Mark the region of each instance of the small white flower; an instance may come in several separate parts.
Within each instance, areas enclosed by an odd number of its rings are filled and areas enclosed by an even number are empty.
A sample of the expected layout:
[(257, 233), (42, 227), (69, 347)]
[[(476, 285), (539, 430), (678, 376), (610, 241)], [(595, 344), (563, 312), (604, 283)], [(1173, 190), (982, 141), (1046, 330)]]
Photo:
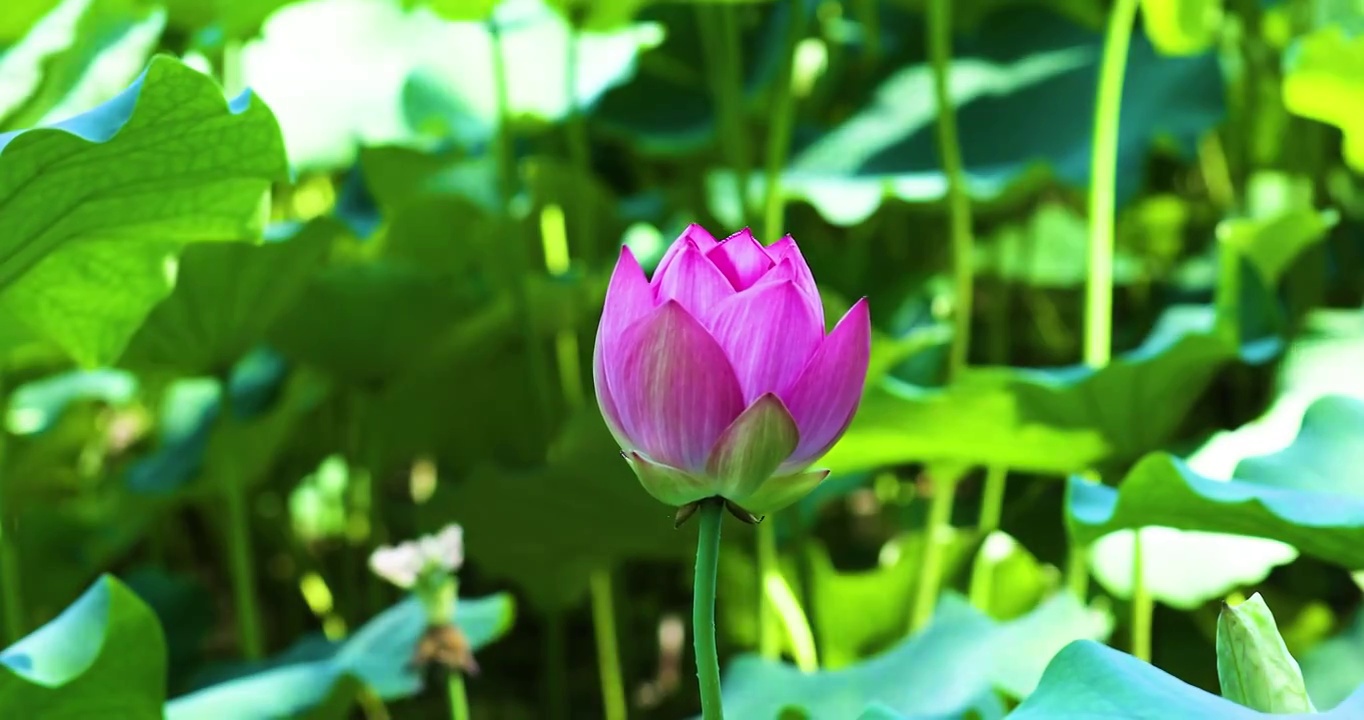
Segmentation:
[(456, 572), (463, 564), (463, 539), (462, 528), (457, 524), (451, 524), (435, 535), (429, 535), (394, 546), (381, 546), (372, 552), (369, 563), (372, 571), (377, 575), (404, 589), (412, 588), (423, 574), (431, 571)]

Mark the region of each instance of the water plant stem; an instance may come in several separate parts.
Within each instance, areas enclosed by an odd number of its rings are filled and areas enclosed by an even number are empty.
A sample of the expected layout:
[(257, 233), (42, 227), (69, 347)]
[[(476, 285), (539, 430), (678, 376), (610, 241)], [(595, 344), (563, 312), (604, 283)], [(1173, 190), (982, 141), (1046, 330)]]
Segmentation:
[(744, 121), (743, 74), (741, 43), (736, 7), (725, 4), (696, 4), (697, 17), (712, 95), (715, 100), (723, 152), (734, 169), (742, 221), (745, 226), (750, 223), (749, 181), (751, 166), (749, 142)]
[[(1092, 367), (1103, 368), (1111, 359), (1113, 284), (1117, 167), (1122, 92), (1131, 35), (1139, 4), (1138, 0), (1116, 0), (1110, 12), (1101, 60), (1094, 121), (1090, 172), (1088, 262), (1084, 323), (1084, 361)], [(1134, 637), (1134, 653), (1140, 657), (1137, 635), (1144, 632), (1146, 658), (1149, 658), (1151, 614), (1153, 610), (1141, 573), (1139, 533), (1134, 543), (1132, 588), (1133, 594), (1131, 625)], [(1084, 565), (1072, 562), (1069, 572), (1083, 571)], [(1080, 583), (1072, 577), (1069, 584), (1074, 588)]]
[[(988, 468), (983, 490), (977, 525), (978, 533), (983, 540), (987, 540), (991, 534), (999, 528), (1002, 515), (1004, 498), (1007, 487), (1007, 467), (995, 465)], [(987, 610), (993, 591), (993, 585), (995, 560), (987, 556), (984, 545), (977, 555), (973, 567), (969, 595), (972, 605), (982, 610)]]
[(760, 656), (769, 660), (776, 660), (781, 657), (782, 647), (779, 620), (770, 600), (767, 589), (769, 578), (780, 573), (774, 522), (766, 521), (756, 526), (757, 562), (759, 579), (758, 588), (758, 635)]
[(1149, 588), (1144, 581), (1144, 562), (1142, 544), (1142, 531), (1139, 527), (1133, 533), (1132, 569), (1131, 654), (1139, 659), (1149, 662), (1152, 656), (1152, 633), (1154, 602)]
[(926, 627), (933, 614), (941, 587), (944, 562), (944, 551), (950, 539), (951, 522), (956, 490), (961, 474), (957, 469), (931, 468), (927, 471), (932, 490), (920, 566), (920, 578), (916, 591), (910, 619), (910, 631), (914, 632)]
[(598, 255), (598, 240), (594, 233), (595, 212), (593, 191), (590, 142), (585, 114), (577, 90), (579, 82), (581, 55), (579, 45), (581, 41), (581, 30), (575, 25), (569, 39), (565, 78), (570, 105), (570, 111), (565, 126), (569, 160), (577, 180), (575, 184), (574, 208), (571, 217), (573, 221), (573, 242), (585, 265), (591, 266), (596, 262)]
[(695, 570), (693, 609), (693, 634), (703, 720), (723, 720), (723, 715), (715, 620), (715, 605), (722, 518), (725, 511), (724, 504), (717, 499), (703, 500), (699, 509), (699, 531)]
[(451, 720), (469, 720), (470, 716), (463, 674), (457, 671), (448, 672), (447, 687), (450, 705)]
[(968, 364), (974, 289), (974, 245), (971, 209), (950, 89), (952, 46), (951, 0), (930, 0), (928, 10), (927, 43), (933, 71), (933, 84), (937, 115), (936, 127), (938, 152), (947, 178), (947, 192), (953, 264), (954, 288), (953, 313), (954, 325), (949, 362), (949, 378), (957, 379)]
[(550, 401), (552, 388), (545, 349), (536, 334), (527, 280), (531, 274), (529, 253), (517, 223), (511, 217), (511, 205), (516, 185), (517, 169), (512, 140), (512, 128), (505, 51), (500, 28), (496, 20), (489, 20), (488, 25), (491, 38), (491, 64), (496, 103), (497, 127), (492, 146), (497, 168), (497, 186), (503, 242), (499, 246), (509, 250), (510, 266), (506, 271), (506, 280), (513, 289), (513, 301), (527, 345), (527, 353), (532, 383), (540, 402), (536, 403), (542, 432), (548, 433), (553, 425), (553, 415)]
[[(3, 605), (3, 644), (8, 645), (20, 639), (25, 629), (25, 616), (21, 588), (21, 574), (17, 543), (12, 535), (14, 524), (9, 520), (14, 514), (7, 502), (0, 502), (0, 601)], [(9, 397), (8, 389), (0, 375), (0, 472), (4, 468), (8, 429), (5, 422), (8, 417)], [(0, 488), (6, 487), (0, 483)]]
[(603, 720), (625, 720), (627, 716), (626, 698), (614, 617), (612, 580), (610, 570), (599, 569), (592, 572), (589, 578), (590, 598), (597, 652), (598, 665), (603, 703)]
[[(257, 660), (264, 657), (264, 644), (259, 603), (255, 585), (254, 559), (250, 527), (249, 499), (246, 484), (248, 479), (234, 474), (224, 480), (222, 491), (225, 503), (230, 578), (233, 591), (240, 651), (246, 660)], [(230, 379), (225, 376), (221, 381), (219, 426), (230, 426), (236, 422), (231, 399)]]

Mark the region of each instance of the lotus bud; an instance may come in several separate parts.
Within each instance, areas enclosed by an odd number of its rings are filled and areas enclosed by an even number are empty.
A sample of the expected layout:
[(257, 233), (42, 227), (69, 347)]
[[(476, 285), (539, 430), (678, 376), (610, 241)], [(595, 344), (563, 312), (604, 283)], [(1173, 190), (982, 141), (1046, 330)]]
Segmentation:
[(1273, 615), (1257, 592), (1244, 602), (1234, 606), (1224, 604), (1217, 623), (1216, 645), (1218, 674), (1223, 696), (1242, 705), (1263, 713), (1280, 714), (1314, 713), (1299, 665), (1289, 652), (1278, 630)]
[(722, 498), (734, 514), (751, 521), (797, 501), (820, 483), (829, 471), (808, 469), (833, 446), (851, 422), (861, 396), (870, 354), (870, 322), (866, 298), (859, 300), (827, 335), (821, 298), (810, 270), (790, 235), (765, 248), (746, 229), (718, 242), (699, 225), (691, 225), (668, 249), (651, 277), (647, 277), (629, 249), (623, 248), (609, 285), (594, 349), (594, 382), (597, 400), (607, 424), (645, 490), (664, 503), (680, 508), (679, 522), (698, 501)]

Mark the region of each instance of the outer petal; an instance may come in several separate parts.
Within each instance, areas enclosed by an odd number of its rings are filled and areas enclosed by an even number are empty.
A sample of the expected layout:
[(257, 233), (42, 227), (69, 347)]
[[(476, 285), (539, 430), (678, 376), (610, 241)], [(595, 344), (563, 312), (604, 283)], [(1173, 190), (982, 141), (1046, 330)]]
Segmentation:
[(630, 327), (620, 339), (619, 349), (605, 369), (624, 432), (636, 442), (636, 448), (655, 462), (690, 471), (703, 471), (708, 453), (723, 430), (745, 409), (741, 387), (721, 346), (677, 301), (667, 301), (643, 320)]
[(688, 226), (670, 246), (655, 268), (651, 283), (657, 285), (665, 271), (688, 244), (689, 242), (695, 244), (704, 254), (714, 248), (718, 243), (711, 234), (698, 224), (693, 223)]
[(730, 281), (736, 290), (743, 290), (752, 286), (769, 270), (775, 265), (763, 247), (753, 236), (750, 230), (746, 228), (724, 240), (716, 247), (707, 252), (707, 256)]
[(695, 318), (699, 318), (723, 300), (736, 293), (727, 278), (708, 260), (696, 244), (688, 241), (670, 265), (657, 286), (657, 301), (676, 300)]
[(706, 318), (706, 325), (728, 355), (744, 393), (744, 400), (748, 403), (767, 392), (783, 393), (794, 382), (823, 340), (823, 328), (792, 281), (763, 284), (725, 300)]
[(794, 237), (788, 235), (766, 247), (769, 255), (778, 268), (767, 275), (771, 278), (782, 268), (783, 262), (790, 262), (791, 266), (788, 272), (795, 281), (795, 286), (804, 290), (820, 316), (820, 324), (824, 323), (824, 304), (820, 300), (820, 289), (814, 282), (814, 274), (810, 272), (810, 266), (805, 261), (805, 255), (801, 255), (801, 249), (796, 246)]
[(610, 430), (622, 447), (634, 447), (624, 435), (618, 410), (609, 385), (606, 369), (614, 362), (614, 352), (624, 331), (651, 311), (654, 304), (651, 290), (642, 269), (628, 247), (623, 247), (607, 289), (603, 310), (594, 346), (593, 370), (595, 390), (599, 406)]
[(703, 476), (698, 476), (676, 468), (653, 462), (638, 453), (623, 453), (626, 460), (648, 493), (663, 503), (674, 506), (680, 506), (718, 494), (715, 484)]
[(786, 470), (802, 468), (824, 454), (847, 428), (856, 410), (864, 387), (870, 352), (870, 320), (867, 302), (864, 297), (849, 310), (815, 353), (797, 381), (783, 396), (800, 429), (801, 439), (797, 450), (784, 466)]
[(763, 515), (778, 511), (801, 499), (821, 483), (829, 474), (829, 470), (820, 469), (797, 474), (771, 478), (750, 495), (744, 498), (730, 498), (732, 502), (754, 515)]
[(748, 496), (769, 479), (798, 446), (799, 435), (796, 424), (781, 400), (773, 393), (763, 395), (740, 415), (722, 434), (709, 455), (706, 466), (708, 476), (718, 480), (721, 490), (718, 494), (729, 499)]

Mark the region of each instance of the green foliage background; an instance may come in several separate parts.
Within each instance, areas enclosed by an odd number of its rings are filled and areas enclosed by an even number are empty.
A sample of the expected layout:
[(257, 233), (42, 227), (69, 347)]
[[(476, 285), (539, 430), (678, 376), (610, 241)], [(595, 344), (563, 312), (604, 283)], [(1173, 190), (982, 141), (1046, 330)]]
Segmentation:
[[(630, 718), (691, 718), (699, 709), (688, 644), (661, 639), (689, 606), (694, 532), (637, 487), (591, 396), (591, 350), (606, 283), (622, 243), (650, 267), (687, 223), (797, 238), (834, 317), (867, 295), (874, 323), (873, 364), (857, 419), (825, 461), (835, 474), (805, 501), (766, 520), (770, 535), (726, 524), (718, 598), (727, 712), (735, 718), (1261, 717), (1244, 697), (1219, 698), (1219, 602), (1259, 591), (1302, 685), (1321, 714), (1364, 713), (1360, 572), (1364, 572), (1364, 126), (1364, 7), (1347, 0), (1141, 0), (1124, 69), (1114, 178), (1090, 177), (1104, 28), (1129, 0), (954, 0), (949, 84), (975, 238), (966, 255), (953, 252), (924, 0), (8, 0), (0, 11), (0, 622), (0, 716), (47, 718), (448, 718), (438, 673), (409, 666), (423, 630), (420, 607), (366, 570), (370, 550), (460, 522), (467, 542), (457, 617), (483, 671), (467, 681), (473, 718), (618, 719), (611, 699), (624, 696)], [(1082, 366), (1091, 187), (1114, 181), (1117, 195), (1112, 362)], [(1155, 598), (1151, 665), (1133, 658), (1132, 605)], [(969, 368), (954, 373), (950, 351), (967, 343)]]

